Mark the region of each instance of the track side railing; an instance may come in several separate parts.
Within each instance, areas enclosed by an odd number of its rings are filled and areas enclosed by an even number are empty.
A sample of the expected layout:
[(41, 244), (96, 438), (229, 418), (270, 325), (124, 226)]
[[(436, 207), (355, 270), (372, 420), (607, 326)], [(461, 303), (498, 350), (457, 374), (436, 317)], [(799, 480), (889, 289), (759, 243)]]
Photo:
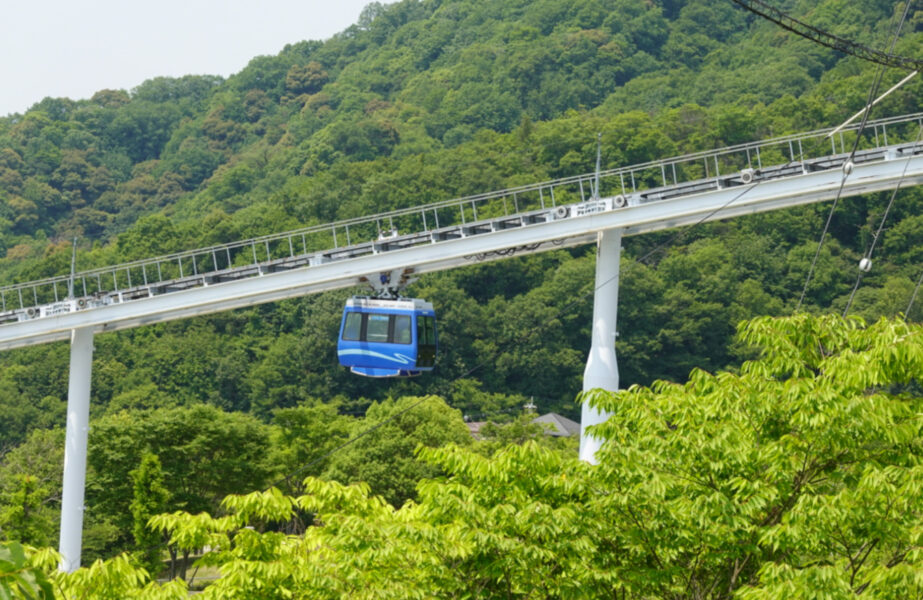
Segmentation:
[[(640, 164), (500, 190), (260, 237), (84, 271), (41, 280), (0, 287), (0, 323), (38, 318), (285, 270), (306, 267), (426, 243), (431, 243), (623, 207), (840, 167), (857, 139), (857, 124), (830, 136), (830, 128)], [(919, 152), (917, 142), (923, 123), (923, 113), (868, 122), (860, 137), (855, 162), (881, 160)], [(595, 199), (607, 198), (605, 207)]]

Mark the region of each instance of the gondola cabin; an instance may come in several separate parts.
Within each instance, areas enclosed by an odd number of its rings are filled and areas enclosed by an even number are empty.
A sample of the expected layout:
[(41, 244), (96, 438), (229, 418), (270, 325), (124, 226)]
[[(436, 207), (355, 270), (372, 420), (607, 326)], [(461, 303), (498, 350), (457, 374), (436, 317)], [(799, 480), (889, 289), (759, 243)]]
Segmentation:
[(406, 377), (415, 376), (434, 368), (437, 346), (435, 323), (435, 314), (432, 304), (420, 299), (383, 299), (356, 296), (347, 300), (343, 313), (338, 341), (338, 358), (341, 365), (348, 367), (355, 374), (372, 377)]

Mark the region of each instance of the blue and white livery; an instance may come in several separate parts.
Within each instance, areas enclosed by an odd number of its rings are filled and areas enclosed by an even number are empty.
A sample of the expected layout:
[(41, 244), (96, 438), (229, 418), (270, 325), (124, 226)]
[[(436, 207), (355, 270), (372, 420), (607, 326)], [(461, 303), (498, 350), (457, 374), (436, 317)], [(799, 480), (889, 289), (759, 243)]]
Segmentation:
[(420, 299), (387, 299), (356, 296), (348, 300), (345, 305), (338, 340), (338, 358), (341, 365), (348, 367), (355, 374), (372, 377), (411, 377), (434, 368), (437, 345), (435, 322), (435, 314), (432, 304)]

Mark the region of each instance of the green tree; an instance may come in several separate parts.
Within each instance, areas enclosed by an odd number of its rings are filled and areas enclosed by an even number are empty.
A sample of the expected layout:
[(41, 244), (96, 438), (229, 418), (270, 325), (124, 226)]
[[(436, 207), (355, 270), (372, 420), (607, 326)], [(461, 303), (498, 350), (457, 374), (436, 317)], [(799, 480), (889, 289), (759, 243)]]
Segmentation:
[(342, 451), (333, 455), (324, 477), (347, 483), (366, 482), (377, 496), (378, 494), (397, 507), (414, 497), (416, 485), (422, 478), (435, 476), (439, 470), (415, 460), (414, 452), (418, 446), (437, 447), (450, 443), (466, 445), (471, 443), (471, 437), (459, 411), (449, 408), (441, 398), (431, 396), (422, 398), (408, 397), (371, 404), (364, 419), (356, 420), (352, 435), (362, 437)]
[(27, 600), (51, 600), (55, 597), (54, 590), (44, 570), (39, 565), (32, 564), (32, 557), (19, 542), (0, 543), (0, 596), (7, 598), (21, 598)]
[[(754, 319), (740, 327), (741, 342), (755, 345), (760, 354), (734, 374), (694, 371), (685, 384), (660, 383), (617, 392), (592, 391), (586, 398), (613, 415), (594, 431), (606, 440), (595, 467), (536, 444), (512, 445), (489, 458), (455, 446), (420, 450), (420, 457), (446, 475), (419, 483), (417, 501), (395, 508), (361, 484), (349, 486), (308, 477), (303, 497), (291, 498), (274, 489), (224, 499), (225, 517), (176, 513), (157, 516), (151, 522), (185, 550), (213, 547), (199, 562), (217, 567), (222, 575), (202, 596), (206, 597), (404, 598), (408, 597), (753, 599), (878, 597), (905, 598), (920, 595), (919, 529), (923, 514), (921, 465), (923, 327), (898, 320), (881, 320), (868, 326), (856, 318), (802, 316)], [(299, 509), (313, 512), (316, 521), (303, 535), (286, 535), (266, 525), (288, 521)]]
[(117, 248), (120, 255), (125, 259), (146, 258), (169, 253), (178, 249), (178, 236), (173, 221), (158, 213), (140, 219), (127, 231), (117, 236)]
[(159, 458), (155, 454), (144, 453), (138, 468), (129, 473), (133, 483), (133, 496), (130, 506), (133, 522), (132, 531), (137, 549), (144, 567), (155, 577), (163, 567), (161, 544), (163, 540), (160, 535), (148, 527), (148, 522), (154, 515), (164, 512), (167, 508), (170, 494), (163, 484), (164, 478)]
[(48, 491), (41, 487), (36, 476), (17, 474), (14, 478), (14, 488), (0, 496), (0, 531), (6, 539), (36, 546), (46, 546), (51, 540), (49, 533), (53, 530), (53, 512), (45, 505)]
[(305, 405), (289, 408), (280, 408), (273, 411), (273, 422), (278, 427), (273, 446), (277, 449), (274, 458), (286, 474), (296, 472), (298, 476), (291, 484), (299, 482), (307, 475), (318, 475), (328, 467), (330, 461), (327, 455), (346, 441), (352, 428), (351, 417), (338, 414), (338, 402), (318, 403), (311, 405)]
[(595, 431), (608, 441), (599, 456), (598, 483), (610, 491), (592, 500), (612, 525), (600, 541), (625, 550), (605, 557), (606, 568), (622, 572), (622, 586), (634, 596), (727, 598), (738, 589), (743, 598), (810, 597), (818, 584), (838, 598), (861, 592), (911, 596), (921, 592), (913, 575), (920, 570), (913, 532), (923, 516), (918, 490), (923, 399), (909, 387), (923, 374), (923, 327), (884, 319), (866, 328), (861, 320), (801, 315), (782, 319), (758, 318), (741, 326), (740, 340), (762, 350), (758, 359), (744, 363), (739, 374), (693, 371), (685, 384), (658, 383), (649, 388), (635, 387), (616, 394), (593, 392), (587, 399), (615, 414)]
[(328, 79), (328, 74), (321, 64), (316, 61), (312, 61), (304, 65), (293, 65), (288, 71), (285, 78), (285, 86), (287, 90), (296, 94), (306, 93), (311, 94), (315, 93), (321, 89)]
[(172, 131), (183, 115), (175, 103), (158, 103), (142, 100), (135, 100), (117, 109), (116, 117), (109, 124), (104, 135), (107, 142), (122, 149), (135, 163), (158, 158)]
[(118, 538), (108, 544), (109, 555), (114, 549), (130, 547), (134, 520), (130, 508), (135, 491), (130, 474), (140, 464), (145, 453), (157, 454), (162, 466), (163, 486), (171, 492), (167, 509), (195, 512), (216, 510), (222, 498), (228, 494), (261, 487), (273, 471), (267, 452), (270, 442), (270, 428), (252, 417), (238, 413), (228, 413), (202, 404), (191, 407), (120, 412), (94, 421), (89, 440), (87, 491), (88, 515), (106, 515), (117, 528)]
[(39, 429), (32, 431), (23, 443), (5, 453), (0, 462), (0, 529), (5, 537), (34, 545), (43, 545), (51, 543), (56, 539), (61, 493), (61, 479), (64, 450), (64, 429)]
[[(49, 579), (53, 582), (56, 593), (55, 597), (60, 599), (81, 598), (104, 600), (142, 599), (147, 600), (182, 600), (190, 596), (186, 584), (177, 578), (161, 586), (152, 580), (150, 574), (138, 565), (130, 556), (123, 554), (105, 561), (98, 560), (71, 573), (65, 573), (54, 571), (49, 574)], [(46, 572), (50, 569), (55, 569), (56, 565), (46, 560)]]

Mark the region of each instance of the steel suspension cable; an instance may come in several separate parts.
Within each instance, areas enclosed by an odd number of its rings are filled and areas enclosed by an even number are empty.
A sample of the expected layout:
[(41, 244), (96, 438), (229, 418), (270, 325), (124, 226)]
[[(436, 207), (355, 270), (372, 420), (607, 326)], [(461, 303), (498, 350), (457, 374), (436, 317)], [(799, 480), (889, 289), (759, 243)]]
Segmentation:
[(868, 47), (837, 36), (796, 19), (760, 0), (731, 0), (735, 3), (747, 10), (787, 30), (813, 42), (852, 56), (887, 67), (892, 67), (910, 70), (923, 70), (923, 60), (881, 52)]
[[(844, 165), (844, 171), (839, 188), (832, 204), (812, 262), (807, 275), (803, 289), (796, 307), (796, 311), (800, 309), (802, 305), (814, 273), (818, 259), (840, 198), (847, 178), (851, 171), (854, 157), (861, 139), (861, 135), (867, 124), (872, 105), (879, 88), (887, 65), (882, 64), (877, 70), (875, 78), (869, 92), (860, 126), (857, 131), (855, 140), (848, 158)], [(887, 56), (891, 56), (909, 11), (910, 1), (905, 4), (903, 13), (898, 23), (887, 52)], [(761, 4), (760, 0), (751, 0)]]
[(912, 293), (910, 301), (905, 312), (905, 318), (909, 319), (910, 312), (921, 286), (921, 283), (923, 283), (923, 272), (922, 270), (917, 282), (913, 293)]
[[(881, 220), (868, 249), (860, 262), (859, 272), (851, 293), (843, 312), (843, 317), (847, 316), (859, 287), (866, 273), (871, 267), (871, 259), (875, 248), (882, 232), (884, 226), (907, 171), (910, 161), (909, 156), (907, 161), (895, 188), (893, 190)], [(914, 150), (920, 143), (923, 138), (923, 123), (921, 123), (916, 141), (914, 144)]]

